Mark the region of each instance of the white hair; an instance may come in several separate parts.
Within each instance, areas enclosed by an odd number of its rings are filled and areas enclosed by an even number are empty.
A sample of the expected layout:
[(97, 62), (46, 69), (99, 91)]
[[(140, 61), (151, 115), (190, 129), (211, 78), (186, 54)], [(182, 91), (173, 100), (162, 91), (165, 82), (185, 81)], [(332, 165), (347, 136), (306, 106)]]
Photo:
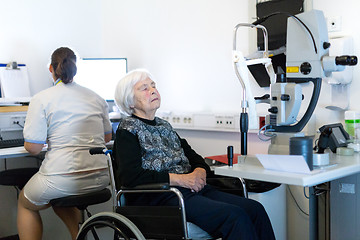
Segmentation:
[(118, 83), (115, 90), (115, 102), (119, 109), (128, 115), (132, 115), (134, 111), (133, 107), (134, 105), (134, 87), (138, 82), (146, 79), (147, 78), (153, 79), (152, 74), (151, 76), (150, 72), (145, 69), (135, 69), (126, 74)]

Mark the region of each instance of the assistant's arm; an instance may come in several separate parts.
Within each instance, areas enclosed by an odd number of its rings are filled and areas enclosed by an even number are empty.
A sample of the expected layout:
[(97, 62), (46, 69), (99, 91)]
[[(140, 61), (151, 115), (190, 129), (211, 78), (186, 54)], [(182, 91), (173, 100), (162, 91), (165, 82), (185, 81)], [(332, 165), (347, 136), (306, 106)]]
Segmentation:
[(44, 144), (33, 143), (27, 142), (25, 141), (24, 143), (24, 147), (30, 154), (35, 155), (39, 154), (43, 148), (44, 146)]
[(31, 154), (36, 155), (40, 153), (43, 148), (47, 138), (47, 125), (46, 116), (42, 102), (36, 95), (31, 100), (28, 109), (27, 113), (24, 127), (23, 132), (24, 140), (24, 148)]
[(105, 143), (109, 143), (107, 142), (111, 141), (112, 137), (112, 133), (108, 133), (107, 135), (106, 133), (104, 137)]
[(109, 116), (109, 109), (108, 111), (109, 106), (108, 105), (105, 101), (106, 100), (101, 99), (103, 106), (102, 108), (103, 112), (103, 125), (105, 133), (104, 134), (104, 139), (105, 143), (107, 143), (112, 140), (112, 127)]

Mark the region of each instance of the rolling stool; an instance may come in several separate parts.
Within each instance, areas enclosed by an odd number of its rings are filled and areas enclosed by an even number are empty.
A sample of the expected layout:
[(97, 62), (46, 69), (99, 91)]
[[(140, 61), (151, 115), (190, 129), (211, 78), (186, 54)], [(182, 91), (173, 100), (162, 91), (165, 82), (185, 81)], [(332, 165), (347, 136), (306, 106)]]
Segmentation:
[[(89, 212), (87, 208), (88, 206), (103, 203), (107, 201), (111, 198), (111, 191), (107, 188), (106, 188), (99, 191), (87, 193), (86, 194), (76, 195), (59, 198), (51, 200), (50, 203), (51, 206), (60, 207), (76, 207), (80, 210), (82, 211), (82, 224), (84, 221), (84, 210), (85, 210), (88, 217), (91, 217), (91, 213)], [(91, 231), (94, 237), (94, 239), (99, 239), (95, 231), (95, 229), (92, 229)]]

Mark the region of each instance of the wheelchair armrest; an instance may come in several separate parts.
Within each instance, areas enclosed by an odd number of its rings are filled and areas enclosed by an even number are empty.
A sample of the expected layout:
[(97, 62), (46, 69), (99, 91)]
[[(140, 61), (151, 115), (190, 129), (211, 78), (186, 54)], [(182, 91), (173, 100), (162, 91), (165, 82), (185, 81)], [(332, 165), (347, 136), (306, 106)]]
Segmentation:
[(179, 199), (179, 203), (183, 206), (183, 198), (181, 193), (178, 189), (170, 187), (168, 183), (157, 183), (153, 184), (146, 184), (140, 185), (133, 187), (121, 187), (121, 189), (117, 192), (116, 197), (116, 201), (119, 207), (121, 201), (120, 200), (123, 194), (128, 193), (154, 193), (171, 192), (175, 193)]
[(169, 183), (155, 183), (153, 184), (144, 184), (133, 187), (121, 187), (122, 190), (155, 190), (169, 190), (170, 188)]
[(207, 183), (218, 189), (218, 190), (233, 193), (239, 195), (236, 191), (242, 190), (242, 195), (246, 198), (248, 198), (248, 192), (246, 184), (245, 179), (240, 177), (236, 178), (237, 177), (229, 177), (225, 176), (215, 175), (214, 171), (210, 171), (212, 172), (207, 176)]

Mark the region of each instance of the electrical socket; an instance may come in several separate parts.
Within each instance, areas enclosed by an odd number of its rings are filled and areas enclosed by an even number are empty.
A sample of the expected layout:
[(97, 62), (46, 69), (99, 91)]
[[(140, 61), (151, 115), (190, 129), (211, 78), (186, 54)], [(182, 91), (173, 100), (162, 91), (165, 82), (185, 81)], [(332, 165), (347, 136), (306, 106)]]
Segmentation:
[(233, 113), (220, 113), (216, 114), (212, 113), (188, 113), (184, 112), (180, 113), (166, 112), (159, 112), (157, 116), (167, 121), (176, 129), (189, 129), (200, 130), (231, 131), (238, 131), (240, 126), (240, 121), (238, 113), (231, 114)]
[(235, 120), (234, 116), (230, 115), (216, 115), (215, 118), (215, 127), (217, 128), (230, 129), (234, 129), (235, 127)]
[(169, 117), (169, 122), (175, 127), (193, 127), (193, 119), (192, 115), (171, 115), (173, 116)]
[(170, 117), (168, 116), (161, 116), (162, 119), (169, 122), (170, 121)]
[(328, 31), (331, 32), (336, 32), (341, 31), (341, 16), (334, 16), (332, 17), (328, 17), (327, 19), (327, 23)]
[(13, 126), (15, 126), (13, 125), (20, 127), (24, 127), (25, 121), (25, 117), (23, 116), (14, 116), (10, 118), (10, 124), (8, 125)]

